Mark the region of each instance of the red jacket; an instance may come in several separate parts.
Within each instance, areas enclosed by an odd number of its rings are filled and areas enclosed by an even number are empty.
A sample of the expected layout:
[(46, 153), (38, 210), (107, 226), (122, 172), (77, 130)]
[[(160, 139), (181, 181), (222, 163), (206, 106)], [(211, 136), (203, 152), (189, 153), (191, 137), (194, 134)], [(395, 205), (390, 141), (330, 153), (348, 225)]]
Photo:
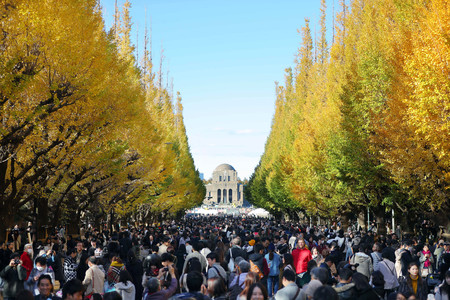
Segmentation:
[(27, 273), (26, 279), (24, 280), (28, 280), (28, 278), (33, 268), (33, 263), (28, 253), (24, 251), (21, 256), (20, 258), (22, 261), (22, 266), (26, 269)]
[(299, 249), (297, 248), (292, 251), (293, 260), (294, 262), (294, 266), (296, 270), (296, 273), (299, 274), (307, 271), (307, 264), (312, 258), (311, 251), (305, 248), (303, 249)]

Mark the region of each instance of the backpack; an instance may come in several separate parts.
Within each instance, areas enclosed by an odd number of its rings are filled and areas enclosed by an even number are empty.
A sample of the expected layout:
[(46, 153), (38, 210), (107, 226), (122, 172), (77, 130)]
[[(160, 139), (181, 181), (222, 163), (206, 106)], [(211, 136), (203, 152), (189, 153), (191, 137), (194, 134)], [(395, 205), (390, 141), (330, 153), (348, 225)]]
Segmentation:
[(240, 286), (239, 283), (239, 279), (238, 277), (238, 282), (229, 289), (229, 299), (232, 300), (236, 300), (242, 291), (243, 291), (244, 287), (244, 281)]
[(250, 261), (250, 271), (256, 274), (259, 281), (260, 280), (264, 277), (264, 275), (261, 271), (259, 267), (251, 260)]

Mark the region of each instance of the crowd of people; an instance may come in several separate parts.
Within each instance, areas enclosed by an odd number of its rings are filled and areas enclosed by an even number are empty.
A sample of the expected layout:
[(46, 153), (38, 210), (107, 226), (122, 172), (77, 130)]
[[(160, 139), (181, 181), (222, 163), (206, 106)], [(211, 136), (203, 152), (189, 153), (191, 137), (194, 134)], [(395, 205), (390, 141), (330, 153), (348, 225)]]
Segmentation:
[[(274, 220), (239, 217), (193, 217), (151, 226), (125, 226), (114, 232), (104, 228), (83, 227), (78, 237), (66, 235), (63, 228), (54, 229), (44, 241), (21, 244), (23, 240), (31, 239), (30, 228), (16, 229), (16, 236), (0, 247), (0, 285), (4, 299), (28, 300), (69, 299), (103, 299), (160, 300), (171, 299), (264, 300), (269, 299), (282, 300), (325, 299), (329, 300), (366, 299), (450, 299), (450, 244), (443, 239), (435, 238), (421, 232), (413, 236), (393, 234), (384, 235), (376, 233), (375, 227), (366, 231), (355, 228), (344, 230), (339, 224), (312, 226)], [(17, 238), (20, 234), (26, 235), (18, 243)]]

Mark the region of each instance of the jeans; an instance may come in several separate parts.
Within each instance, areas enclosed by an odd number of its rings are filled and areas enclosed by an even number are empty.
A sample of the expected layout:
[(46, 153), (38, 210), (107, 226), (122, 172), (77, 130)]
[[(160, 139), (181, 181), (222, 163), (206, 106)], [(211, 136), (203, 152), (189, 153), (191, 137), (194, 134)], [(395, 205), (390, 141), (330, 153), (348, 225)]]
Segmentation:
[[(267, 283), (268, 291), (268, 295), (270, 299), (274, 294), (278, 293), (277, 292), (279, 283), (279, 276), (268, 276)], [(272, 294), (272, 290), (273, 288), (273, 292)]]

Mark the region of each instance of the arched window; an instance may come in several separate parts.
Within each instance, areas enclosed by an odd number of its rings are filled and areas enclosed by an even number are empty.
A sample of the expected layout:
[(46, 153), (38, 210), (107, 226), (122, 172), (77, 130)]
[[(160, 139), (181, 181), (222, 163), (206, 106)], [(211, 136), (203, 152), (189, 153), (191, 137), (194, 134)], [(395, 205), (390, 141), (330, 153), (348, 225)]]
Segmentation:
[(229, 203), (232, 203), (233, 199), (232, 198), (232, 189), (229, 189), (228, 194)]
[(227, 191), (225, 188), (223, 191), (223, 203), (227, 203)]
[(217, 191), (217, 203), (220, 203), (221, 201), (221, 191), (219, 188)]

